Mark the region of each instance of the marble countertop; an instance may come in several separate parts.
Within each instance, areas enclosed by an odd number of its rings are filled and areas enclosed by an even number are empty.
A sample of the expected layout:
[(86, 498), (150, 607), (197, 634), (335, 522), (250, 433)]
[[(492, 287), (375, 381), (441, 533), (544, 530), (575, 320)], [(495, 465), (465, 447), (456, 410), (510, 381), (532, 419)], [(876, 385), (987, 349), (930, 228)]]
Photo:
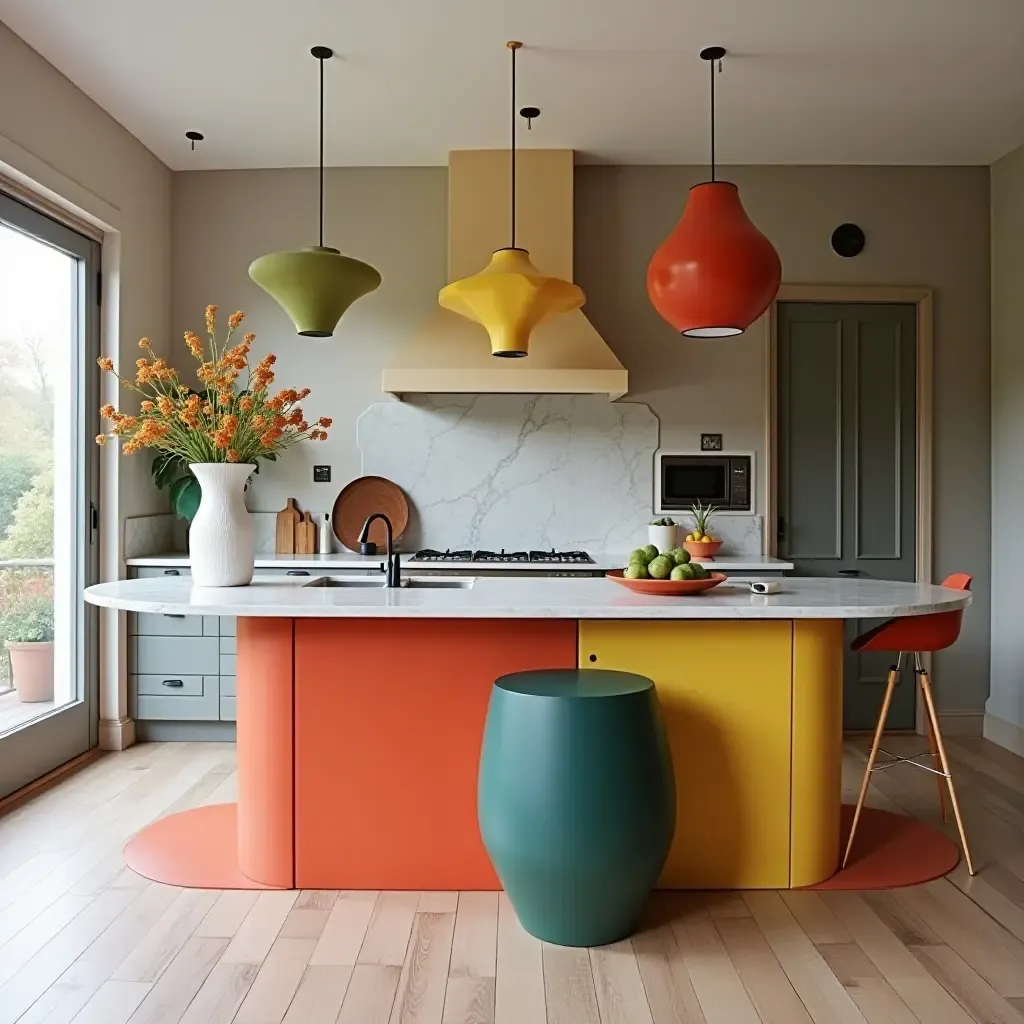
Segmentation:
[(98, 584), (85, 590), (86, 601), (100, 606), (154, 614), (324, 618), (332, 617), (447, 618), (690, 619), (884, 618), (958, 609), (970, 604), (970, 594), (930, 585), (855, 579), (786, 578), (778, 595), (754, 595), (741, 583), (727, 582), (702, 595), (676, 598), (640, 596), (604, 578), (469, 577), (466, 589), (394, 589), (360, 586), (345, 588), (307, 587), (308, 579), (283, 577), (258, 579), (246, 587), (216, 589), (194, 587), (188, 577), (156, 577)]
[[(255, 568), (282, 568), (335, 570), (344, 569), (373, 569), (380, 565), (386, 556), (379, 554), (371, 556), (350, 552), (307, 555), (291, 555), (268, 552), (256, 554)], [(773, 557), (760, 555), (722, 555), (712, 560), (696, 559), (702, 563), (721, 572), (790, 571), (794, 563)], [(533, 572), (572, 570), (604, 571), (623, 567), (628, 559), (628, 553), (592, 553), (594, 564), (564, 563), (515, 563), (507, 567), (516, 571)], [(424, 571), (440, 569), (471, 573), (475, 570), (504, 568), (498, 564), (473, 562), (422, 563), (409, 561), (413, 552), (401, 552), (403, 567), (410, 571)], [(189, 562), (187, 553), (169, 552), (126, 559), (126, 565), (140, 567), (187, 566)]]

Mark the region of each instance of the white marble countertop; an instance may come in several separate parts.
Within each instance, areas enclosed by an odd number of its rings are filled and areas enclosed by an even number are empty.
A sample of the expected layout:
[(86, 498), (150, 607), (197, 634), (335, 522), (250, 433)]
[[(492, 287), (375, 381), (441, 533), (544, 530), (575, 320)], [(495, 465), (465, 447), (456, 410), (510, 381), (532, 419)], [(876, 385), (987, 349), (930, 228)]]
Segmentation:
[(744, 584), (728, 582), (702, 595), (672, 598), (640, 596), (604, 578), (561, 578), (487, 577), (472, 579), (466, 589), (395, 589), (361, 586), (346, 588), (308, 587), (308, 579), (283, 577), (259, 579), (247, 587), (217, 589), (194, 587), (188, 577), (162, 577), (105, 583), (88, 588), (84, 595), (91, 604), (137, 612), (164, 614), (321, 618), (334, 617), (648, 619), (882, 618), (951, 610), (969, 605), (971, 594), (929, 585), (871, 580), (788, 577), (777, 595), (753, 595)]
[[(409, 571), (451, 570), (469, 573), (475, 570), (508, 568), (515, 571), (530, 572), (577, 570), (602, 571), (622, 567), (628, 562), (628, 553), (593, 553), (594, 563), (514, 563), (505, 565), (475, 562), (414, 562), (410, 560), (413, 552), (402, 552), (402, 565)], [(291, 555), (268, 552), (256, 554), (255, 568), (283, 568), (335, 570), (377, 568), (387, 556), (381, 554), (370, 556), (349, 552), (307, 555)], [(725, 572), (755, 572), (762, 571), (779, 572), (792, 570), (793, 562), (763, 555), (723, 555), (711, 560), (695, 559), (710, 568)], [(126, 559), (126, 565), (140, 567), (180, 567), (189, 565), (188, 553), (170, 552)]]

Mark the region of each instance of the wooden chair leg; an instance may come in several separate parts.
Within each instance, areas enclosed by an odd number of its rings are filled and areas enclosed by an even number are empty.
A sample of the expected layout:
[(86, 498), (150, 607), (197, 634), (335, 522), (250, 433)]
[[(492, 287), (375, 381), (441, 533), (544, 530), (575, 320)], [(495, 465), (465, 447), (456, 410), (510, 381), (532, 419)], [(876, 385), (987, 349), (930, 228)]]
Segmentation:
[(934, 735), (942, 770), (948, 787), (950, 802), (954, 815), (962, 845), (965, 860), (970, 876), (975, 873), (949, 764), (934, 703), (930, 681), (926, 672), (922, 669), (917, 673), (931, 728)]
[[(941, 763), (939, 759), (935, 735), (930, 716), (926, 715), (927, 720), (927, 735), (929, 747), (932, 758), (932, 766), (941, 770)], [(942, 777), (936, 776), (938, 796), (941, 817), (941, 821), (945, 824), (947, 820), (946, 799), (946, 788)]]
[(864, 774), (841, 866), (845, 868), (852, 849), (856, 832), (880, 745), (890, 707), (894, 689), (899, 677), (899, 663), (889, 669), (886, 688)]

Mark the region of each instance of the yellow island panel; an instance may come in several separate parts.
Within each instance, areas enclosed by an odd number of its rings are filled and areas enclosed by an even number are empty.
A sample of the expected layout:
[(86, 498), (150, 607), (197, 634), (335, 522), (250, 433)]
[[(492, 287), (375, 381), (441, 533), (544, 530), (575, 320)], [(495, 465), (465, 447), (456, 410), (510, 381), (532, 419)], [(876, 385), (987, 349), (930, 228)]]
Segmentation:
[[(833, 669), (843, 638), (830, 622), (794, 622), (789, 620), (667, 621), (580, 621), (580, 666), (636, 672), (654, 680), (666, 724), (676, 781), (677, 821), (675, 837), (659, 885), (664, 888), (782, 888), (819, 881), (835, 871), (837, 855), (841, 733), (833, 712), (841, 695)], [(795, 676), (794, 651), (802, 674)]]

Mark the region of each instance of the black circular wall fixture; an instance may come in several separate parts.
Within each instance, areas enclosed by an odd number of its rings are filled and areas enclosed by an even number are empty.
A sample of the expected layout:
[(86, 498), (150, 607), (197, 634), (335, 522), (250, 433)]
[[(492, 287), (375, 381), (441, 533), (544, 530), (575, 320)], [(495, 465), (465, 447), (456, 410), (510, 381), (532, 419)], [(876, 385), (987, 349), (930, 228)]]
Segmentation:
[(835, 229), (831, 237), (831, 245), (834, 251), (842, 257), (847, 258), (855, 257), (863, 251), (865, 244), (865, 235), (863, 231), (858, 225), (851, 223), (844, 223)]

